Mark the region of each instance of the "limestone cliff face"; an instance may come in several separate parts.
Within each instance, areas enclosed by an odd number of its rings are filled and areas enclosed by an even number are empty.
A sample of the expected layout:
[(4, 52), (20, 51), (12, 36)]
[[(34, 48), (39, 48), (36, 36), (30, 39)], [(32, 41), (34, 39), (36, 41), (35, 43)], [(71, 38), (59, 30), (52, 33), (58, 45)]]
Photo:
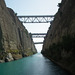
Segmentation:
[(6, 7), (4, 0), (0, 0), (0, 56), (1, 54), (0, 59), (4, 59), (5, 60), (9, 52), (10, 53), (11, 53), (14, 59), (18, 59), (23, 57), (21, 56), (28, 56), (34, 53), (36, 53), (36, 50), (32, 40), (31, 39), (27, 30), (26, 29), (18, 19), (16, 15), (12, 9)]
[(45, 38), (43, 47), (42, 51), (42, 55), (43, 54), (54, 61), (55, 62), (56, 62), (62, 66), (63, 67), (67, 69), (75, 75), (75, 57), (74, 59), (75, 55), (75, 7), (74, 0), (62, 0), (61, 4), (60, 2), (58, 6), (60, 7), (58, 11), (55, 16), (54, 21), (52, 22), (47, 34)]

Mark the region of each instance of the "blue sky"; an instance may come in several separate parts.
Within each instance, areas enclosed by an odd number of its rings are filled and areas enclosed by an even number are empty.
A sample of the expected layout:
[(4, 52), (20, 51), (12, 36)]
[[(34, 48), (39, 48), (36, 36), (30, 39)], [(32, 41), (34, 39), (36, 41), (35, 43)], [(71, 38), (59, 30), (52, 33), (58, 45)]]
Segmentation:
[[(16, 14), (17, 12), (17, 15), (54, 15), (58, 10), (58, 6), (57, 6), (59, 2), (60, 4), (61, 0), (5, 0), (7, 7), (12, 8), (13, 9)], [(45, 23), (41, 24), (24, 24), (24, 25), (29, 32), (34, 33), (47, 33), (47, 31), (50, 25), (49, 23), (47, 24), (48, 23), (44, 24)], [(36, 45), (36, 47), (38, 50), (39, 53), (42, 48), (42, 45)], [(42, 41), (45, 39), (41, 38), (39, 39), (32, 39), (36, 42), (37, 41)]]
[(53, 16), (56, 12), (58, 8), (57, 6), (60, 1), (61, 3), (61, 0), (5, 0), (7, 6), (13, 9), (14, 9), (15, 12), (19, 14), (17, 15), (43, 15), (47, 14), (45, 15), (50, 14), (48, 15), (52, 14)]

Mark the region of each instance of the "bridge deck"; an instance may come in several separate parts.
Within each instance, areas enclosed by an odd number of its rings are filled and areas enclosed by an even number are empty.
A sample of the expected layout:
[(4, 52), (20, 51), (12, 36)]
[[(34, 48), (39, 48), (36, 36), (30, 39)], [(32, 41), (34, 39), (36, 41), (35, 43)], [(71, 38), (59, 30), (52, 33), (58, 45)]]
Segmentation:
[(31, 33), (31, 35), (46, 35), (48, 33)]
[(34, 44), (43, 44), (43, 42), (34, 42)]

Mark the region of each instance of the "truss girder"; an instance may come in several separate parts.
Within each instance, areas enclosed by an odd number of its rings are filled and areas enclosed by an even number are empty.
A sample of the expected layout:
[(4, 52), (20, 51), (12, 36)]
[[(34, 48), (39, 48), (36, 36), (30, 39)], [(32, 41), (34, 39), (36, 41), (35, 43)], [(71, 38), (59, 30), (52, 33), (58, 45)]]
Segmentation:
[(45, 37), (47, 33), (31, 33), (32, 38), (44, 38)]
[(45, 15), (47, 16), (43, 15), (45, 16), (18, 16), (19, 20), (23, 23), (50, 23), (54, 18), (54, 16), (52, 15)]
[(46, 36), (44, 35), (40, 36), (42, 35), (35, 35), (31, 37), (34, 38), (44, 38)]

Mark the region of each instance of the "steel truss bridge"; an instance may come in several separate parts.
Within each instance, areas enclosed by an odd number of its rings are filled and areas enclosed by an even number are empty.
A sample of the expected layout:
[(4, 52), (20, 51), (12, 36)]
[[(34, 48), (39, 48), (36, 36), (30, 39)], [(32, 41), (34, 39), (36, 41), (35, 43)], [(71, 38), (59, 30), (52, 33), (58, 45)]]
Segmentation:
[[(31, 38), (44, 38), (46, 35), (46, 33), (32, 33), (30, 34)], [(43, 44), (43, 42), (34, 42), (34, 44)]]
[(31, 36), (32, 34), (32, 38), (44, 38), (46, 35), (46, 33), (32, 33)]
[[(54, 17), (54, 15), (36, 15), (34, 16), (17, 16), (22, 23), (49, 23), (53, 21)], [(46, 35), (46, 33), (30, 33), (31, 38), (44, 38)], [(43, 42), (34, 42), (34, 44), (43, 44)]]
[(18, 16), (19, 20), (23, 23), (49, 23), (54, 19), (54, 15), (36, 15), (38, 16), (34, 15), (36, 16)]

